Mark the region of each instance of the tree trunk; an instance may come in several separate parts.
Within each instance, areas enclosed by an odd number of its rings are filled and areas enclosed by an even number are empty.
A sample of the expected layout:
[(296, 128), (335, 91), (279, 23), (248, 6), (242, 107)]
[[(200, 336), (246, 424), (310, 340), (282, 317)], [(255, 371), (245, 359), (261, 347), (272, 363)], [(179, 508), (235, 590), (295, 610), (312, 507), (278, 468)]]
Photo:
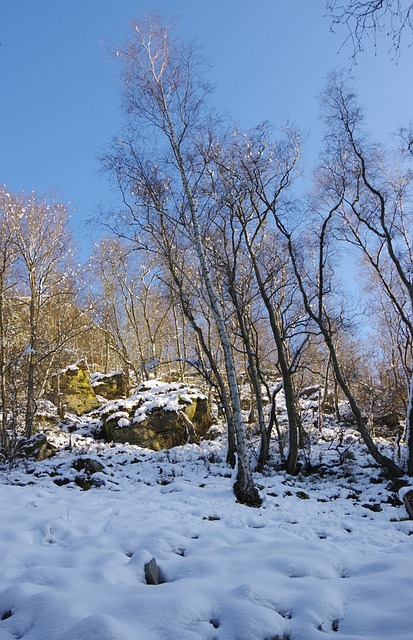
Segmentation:
[(257, 470), (262, 472), (268, 457), (269, 447), (269, 441), (265, 422), (260, 381), (258, 375), (249, 333), (246, 325), (245, 318), (242, 312), (242, 306), (238, 298), (235, 288), (233, 277), (231, 277), (229, 287), (230, 293), (236, 312), (241, 335), (247, 356), (248, 366), (248, 374), (250, 379), (254, 397), (251, 401), (251, 406), (250, 415), (254, 413), (254, 405), (253, 400), (255, 400), (258, 417), (258, 423), (261, 437), (259, 457), (258, 459)]
[(401, 477), (404, 471), (389, 458), (381, 453), (373, 441), (364, 423), (362, 415), (355, 399), (350, 390), (342, 373), (335, 348), (328, 325), (328, 321), (323, 318), (324, 309), (322, 296), (323, 292), (323, 255), (325, 236), (327, 224), (331, 218), (336, 209), (332, 209), (328, 217), (323, 224), (323, 231), (320, 237), (320, 253), (319, 262), (320, 266), (319, 277), (320, 278), (318, 296), (318, 314), (314, 309), (308, 297), (306, 288), (303, 282), (293, 247), (291, 235), (288, 233), (279, 220), (275, 218), (278, 226), (286, 238), (288, 245), (288, 249), (305, 308), (309, 316), (317, 325), (323, 337), (331, 358), (331, 362), (336, 380), (342, 390), (348, 401), (356, 421), (357, 427), (370, 453), (374, 459), (379, 465), (388, 469), (393, 476)]
[(1, 426), (0, 430), (1, 438), (1, 446), (6, 453), (8, 453), (9, 446), (9, 442), (7, 430), (7, 420), (8, 406), (6, 388), (6, 362), (5, 333), (4, 308), (3, 281), (3, 277), (0, 276), (0, 377), (1, 411)]
[(27, 394), (25, 424), (25, 434), (28, 439), (33, 435), (34, 417), (36, 409), (35, 396), (35, 387), (36, 351), (36, 325), (37, 307), (40, 302), (37, 301), (37, 292), (35, 279), (33, 273), (30, 273), (30, 286), (31, 290), (30, 295), (29, 321), (30, 333), (28, 360)]
[(184, 191), (189, 207), (196, 251), (200, 265), (202, 275), (206, 288), (212, 313), (215, 320), (223, 351), (230, 395), (233, 420), (237, 441), (238, 464), (237, 469), (237, 479), (234, 486), (234, 492), (240, 503), (255, 507), (260, 506), (262, 501), (254, 484), (246, 436), (245, 427), (242, 416), (240, 397), (232, 348), (218, 294), (214, 285), (203, 246), (196, 202), (193, 196), (187, 178), (184, 163), (179, 146), (175, 139), (174, 129), (168, 113), (166, 113), (171, 144), (180, 174)]
[(260, 294), (267, 311), (274, 340), (276, 346), (279, 366), (281, 370), (288, 418), (289, 430), (289, 447), (286, 464), (287, 473), (294, 474), (296, 469), (298, 454), (298, 437), (300, 425), (292, 379), (292, 375), (288, 364), (281, 332), (277, 322), (275, 312), (265, 286), (262, 280), (261, 273), (255, 256), (247, 235), (246, 229), (244, 227), (244, 235), (254, 270)]
[(409, 476), (413, 476), (413, 372), (412, 374), (410, 384), (408, 405), (406, 421), (406, 441), (408, 453), (407, 467), (407, 471)]
[(219, 394), (226, 420), (227, 432), (227, 452), (226, 461), (233, 469), (236, 465), (236, 452), (237, 448), (234, 424), (226, 387), (223, 379), (211, 352), (206, 343), (201, 329), (196, 323), (195, 319), (185, 304), (183, 305), (184, 312), (195, 332), (201, 348), (207, 358), (210, 365), (219, 389)]
[(400, 477), (403, 475), (403, 470), (389, 458), (381, 453), (374, 442), (364, 423), (362, 415), (354, 397), (351, 392), (341, 372), (341, 370), (333, 343), (329, 334), (325, 327), (319, 326), (331, 355), (333, 368), (336, 379), (348, 401), (356, 421), (357, 427), (370, 453), (374, 459), (379, 465), (388, 469), (393, 476)]

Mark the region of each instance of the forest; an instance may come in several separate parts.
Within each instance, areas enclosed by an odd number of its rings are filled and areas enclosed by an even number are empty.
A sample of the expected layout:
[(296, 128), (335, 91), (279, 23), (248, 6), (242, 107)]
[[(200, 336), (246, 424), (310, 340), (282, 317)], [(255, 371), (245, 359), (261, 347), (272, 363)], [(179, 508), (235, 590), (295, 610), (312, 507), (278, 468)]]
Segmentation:
[(99, 155), (100, 170), (116, 197), (87, 222), (96, 242), (82, 262), (72, 220), (72, 205), (51, 190), (44, 193), (0, 189), (0, 640), (333, 640), (407, 640), (410, 636), (413, 587), (413, 246), (413, 123), (401, 124), (389, 147), (372, 135), (369, 119), (355, 91), (351, 72), (369, 37), (375, 47), (383, 36), (396, 63), (404, 51), (406, 34), (413, 32), (413, 4), (404, 0), (327, 0), (325, 10), (333, 31), (343, 27), (352, 52), (349, 68), (330, 71), (318, 100), (323, 129), (319, 155), (308, 153), (306, 134), (296, 125), (262, 122), (245, 129), (212, 106), (213, 91), (202, 47), (179, 37), (175, 22), (151, 13), (131, 22), (128, 40), (110, 50), (121, 80), (122, 122)]
[[(208, 104), (211, 88), (205, 78), (205, 63), (198, 47), (181, 42), (160, 18), (152, 16), (132, 23), (130, 41), (114, 53), (121, 62), (124, 110), (123, 135), (114, 137), (101, 158), (102, 169), (118, 187), (123, 205), (100, 218), (101, 236), (86, 267), (75, 264), (76, 247), (70, 233), (68, 207), (52, 194), (12, 194), (5, 187), (0, 194), (0, 353), (1, 443), (4, 459), (13, 458), (21, 438), (31, 438), (36, 430), (36, 403), (47, 394), (52, 374), (84, 358), (93, 372), (122, 371), (131, 387), (151, 378), (183, 380), (194, 377), (212, 393), (227, 426), (227, 462), (238, 469), (234, 492), (242, 503), (260, 504), (251, 469), (248, 433), (254, 431), (260, 435), (256, 469), (264, 470), (272, 438), (276, 439), (280, 465), (293, 475), (303, 466), (306, 437), (299, 400), (309, 389), (319, 397), (314, 422), (321, 434), (324, 414), (334, 414), (340, 421), (343, 402), (373, 459), (393, 476), (413, 475), (413, 444), (409, 390), (412, 372), (413, 298), (411, 129), (401, 128), (395, 149), (387, 149), (373, 141), (347, 72), (332, 71), (319, 102), (325, 131), (322, 152), (310, 183), (302, 184), (301, 135), (299, 129), (262, 123), (246, 131), (221, 120)], [(400, 453), (397, 459), (383, 454), (374, 436), (390, 437)], [(289, 422), (283, 430), (277, 423), (277, 395), (283, 390)], [(240, 389), (249, 386), (248, 417), (243, 410)]]

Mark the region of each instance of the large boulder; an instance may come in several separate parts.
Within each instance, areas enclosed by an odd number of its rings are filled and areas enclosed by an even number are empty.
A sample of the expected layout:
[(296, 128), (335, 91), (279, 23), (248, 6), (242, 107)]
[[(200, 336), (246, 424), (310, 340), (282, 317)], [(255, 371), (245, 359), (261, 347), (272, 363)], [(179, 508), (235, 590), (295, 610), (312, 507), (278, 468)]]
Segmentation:
[(108, 403), (101, 411), (102, 432), (107, 441), (133, 444), (155, 450), (167, 449), (176, 446), (198, 441), (200, 437), (204, 435), (211, 423), (209, 405), (206, 396), (194, 387), (182, 384), (175, 385), (152, 381), (141, 386), (133, 396), (127, 399)]
[(86, 362), (81, 360), (51, 376), (50, 383), (50, 392), (48, 397), (59, 409), (61, 416), (67, 411), (77, 415), (81, 415), (99, 407), (100, 403), (91, 384), (90, 376), (90, 372)]

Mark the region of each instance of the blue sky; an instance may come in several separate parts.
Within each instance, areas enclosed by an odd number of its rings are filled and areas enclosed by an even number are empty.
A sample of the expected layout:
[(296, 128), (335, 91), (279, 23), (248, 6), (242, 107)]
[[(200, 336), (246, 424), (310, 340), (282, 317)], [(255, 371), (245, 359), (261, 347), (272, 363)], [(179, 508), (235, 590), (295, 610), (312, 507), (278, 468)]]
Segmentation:
[[(331, 34), (323, 0), (107, 0), (0, 0), (0, 66), (1, 88), (0, 113), (0, 181), (14, 191), (33, 189), (41, 193), (50, 188), (72, 204), (72, 221), (84, 256), (88, 253), (92, 239), (83, 224), (100, 204), (113, 198), (107, 180), (99, 174), (98, 154), (121, 126), (120, 86), (117, 76), (117, 66), (108, 53), (109, 46), (126, 41), (130, 19), (155, 10), (168, 17), (179, 16), (176, 29), (183, 38), (200, 42), (211, 65), (210, 79), (216, 84), (214, 106), (229, 113), (240, 126), (248, 127), (267, 119), (280, 127), (288, 120), (308, 132), (307, 155), (310, 159), (320, 142), (317, 97), (331, 68), (349, 66), (350, 49), (338, 50), (346, 33)], [(391, 61), (384, 43), (375, 56), (372, 43), (366, 43), (366, 51), (353, 69), (355, 84), (371, 131), (383, 141), (391, 142), (390, 134), (413, 118), (413, 48), (405, 48), (398, 65)]]

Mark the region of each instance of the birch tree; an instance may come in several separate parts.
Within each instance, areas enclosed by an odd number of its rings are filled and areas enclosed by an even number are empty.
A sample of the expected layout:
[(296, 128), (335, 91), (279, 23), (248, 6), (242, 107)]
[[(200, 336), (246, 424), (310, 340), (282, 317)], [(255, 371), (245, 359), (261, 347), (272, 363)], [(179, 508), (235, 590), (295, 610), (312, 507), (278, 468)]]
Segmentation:
[[(138, 163), (152, 163), (161, 183), (164, 192), (169, 192), (170, 200), (174, 202), (176, 219), (182, 230), (190, 236), (202, 283), (216, 327), (224, 357), (231, 409), (237, 440), (238, 467), (234, 491), (239, 501), (250, 506), (257, 506), (262, 503), (253, 481), (245, 427), (242, 415), (240, 397), (233, 350), (221, 302), (215, 283), (202, 230), (197, 187), (204, 167), (203, 159), (198, 155), (194, 143), (201, 128), (205, 126), (209, 112), (206, 100), (211, 88), (203, 79), (204, 62), (194, 45), (185, 45), (175, 38), (170, 27), (163, 25), (157, 17), (150, 17), (132, 24), (132, 36), (127, 45), (116, 52), (122, 63), (123, 97), (128, 119), (129, 134), (138, 130), (146, 136), (144, 145), (134, 147), (134, 155)], [(165, 203), (150, 201), (140, 198), (139, 190), (142, 185), (136, 184), (129, 190), (127, 206), (132, 215), (139, 215), (139, 209), (145, 206), (159, 209)], [(132, 158), (131, 154), (119, 170), (127, 178), (130, 174)], [(149, 193), (154, 190), (154, 185), (149, 185)], [(134, 196), (134, 207), (129, 203)], [(118, 145), (123, 143), (118, 138)]]
[[(363, 116), (353, 91), (342, 74), (332, 73), (324, 97), (325, 117), (328, 128), (327, 142), (329, 154), (330, 173), (336, 184), (341, 200), (338, 210), (343, 220), (343, 237), (361, 252), (367, 268), (372, 272), (390, 306), (395, 309), (409, 336), (411, 345), (413, 333), (413, 258), (412, 235), (413, 231), (412, 212), (412, 173), (400, 164), (392, 170), (385, 149), (370, 141), (364, 130)], [(412, 387), (410, 383), (410, 392), (405, 394), (410, 398), (407, 418), (408, 472), (413, 476), (413, 417), (411, 397)], [(410, 353), (409, 369), (412, 377), (412, 354)]]
[[(296, 340), (301, 322), (300, 311), (293, 301), (295, 284), (283, 243), (283, 236), (278, 234), (272, 218), (272, 211), (285, 208), (299, 153), (299, 133), (290, 129), (283, 140), (275, 141), (270, 126), (263, 124), (248, 132), (233, 131), (224, 141), (217, 141), (214, 159), (216, 170), (214, 174), (209, 172), (211, 184), (222, 219), (232, 225), (232, 237), (236, 233), (237, 241), (246, 253), (257, 291), (266, 313), (277, 355), (278, 367), (282, 378), (289, 423), (289, 447), (286, 466), (289, 473), (295, 473), (298, 455), (299, 438), (301, 427), (293, 378), (297, 356), (306, 339)], [(259, 379), (254, 374), (256, 368), (253, 364), (250, 368), (256, 399), (260, 402)], [(262, 451), (265, 459), (269, 444), (269, 435), (263, 427), (261, 417)], [(238, 317), (240, 324), (248, 321), (247, 317)]]
[(413, 32), (413, 3), (409, 0), (326, 0), (327, 15), (331, 20), (331, 31), (335, 30), (336, 26), (344, 26), (347, 31), (346, 43), (349, 39), (353, 48), (353, 60), (364, 50), (365, 40), (371, 37), (375, 49), (380, 38), (388, 38), (390, 42), (390, 50), (396, 59), (400, 56), (403, 36), (407, 34), (407, 44), (410, 45)]

